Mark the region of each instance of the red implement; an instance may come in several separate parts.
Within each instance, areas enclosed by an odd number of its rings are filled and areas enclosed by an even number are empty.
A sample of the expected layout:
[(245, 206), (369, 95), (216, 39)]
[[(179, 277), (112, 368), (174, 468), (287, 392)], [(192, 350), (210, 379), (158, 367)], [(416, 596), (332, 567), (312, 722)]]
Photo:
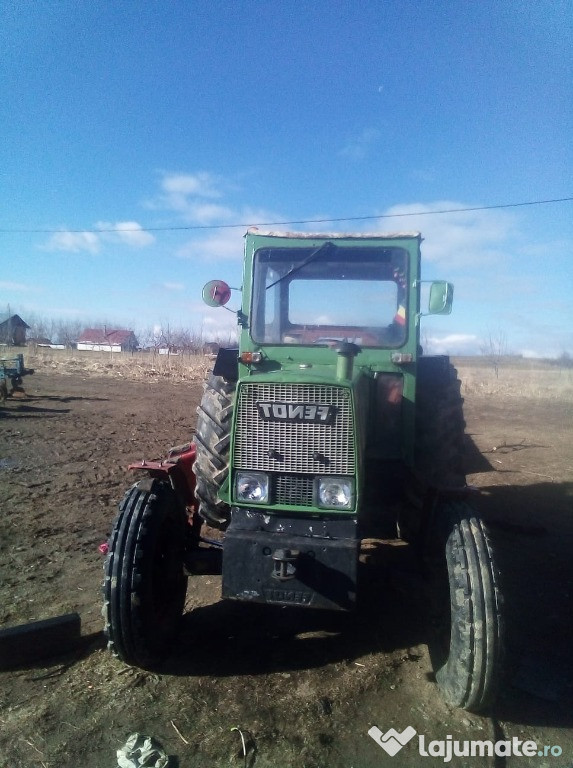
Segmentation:
[(195, 487), (195, 476), (191, 469), (196, 457), (196, 448), (191, 442), (170, 449), (166, 458), (162, 460), (155, 460), (151, 461), (143, 460), (142, 462), (130, 464), (127, 469), (145, 471), (149, 476), (163, 479), (168, 478), (175, 491), (179, 494), (187, 507), (194, 507), (195, 501), (194, 491)]

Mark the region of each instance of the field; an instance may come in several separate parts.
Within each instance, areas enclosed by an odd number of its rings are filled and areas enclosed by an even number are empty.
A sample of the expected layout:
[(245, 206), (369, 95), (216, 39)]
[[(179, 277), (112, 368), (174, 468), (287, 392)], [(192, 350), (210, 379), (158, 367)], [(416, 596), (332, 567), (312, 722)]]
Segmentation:
[[(366, 734), (371, 725), (402, 730), (408, 726), (431, 739), (532, 739), (542, 748), (559, 745), (561, 756), (452, 758), (451, 766), (573, 766), (573, 571), (573, 370), (536, 361), (501, 359), (497, 373), (486, 359), (457, 360), (466, 405), (468, 482), (482, 490), (477, 505), (490, 526), (503, 578), (507, 629), (507, 669), (498, 706), (488, 718), (449, 709), (438, 696), (428, 657), (419, 577), (407, 548), (385, 545), (365, 552), (366, 600), (356, 615), (328, 617), (305, 614), (287, 617), (219, 601), (220, 578), (209, 575), (190, 579), (182, 633), (172, 655), (155, 674), (128, 668), (108, 654), (102, 635), (100, 587), (103, 561), (97, 546), (107, 539), (118, 501), (133, 479), (124, 469), (129, 462), (161, 456), (168, 446), (188, 441), (193, 432), (202, 379), (212, 363), (206, 358), (136, 356), (25, 350), (26, 363), (37, 371), (25, 381), (27, 398), (8, 400), (0, 409), (0, 627), (78, 610), (82, 619), (82, 646), (73, 654), (0, 673), (0, 765), (9, 768), (102, 768), (116, 764), (115, 753), (135, 730), (158, 738), (179, 768), (249, 765), (259, 768), (359, 768), (445, 764), (442, 757), (419, 758), (415, 739), (391, 759)], [(243, 758), (242, 736), (249, 754)]]

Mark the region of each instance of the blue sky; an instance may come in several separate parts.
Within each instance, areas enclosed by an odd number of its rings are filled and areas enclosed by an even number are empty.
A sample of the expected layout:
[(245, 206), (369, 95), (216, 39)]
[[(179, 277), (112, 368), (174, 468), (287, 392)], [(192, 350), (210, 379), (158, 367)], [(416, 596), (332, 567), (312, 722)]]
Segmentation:
[[(240, 286), (243, 228), (161, 231), (165, 228), (389, 215), (573, 197), (573, 0), (423, 1), (303, 2), (103, 1), (0, 0), (0, 312), (83, 319), (138, 329), (164, 326), (192, 328), (207, 335), (226, 334), (234, 318), (228, 311), (206, 309), (200, 299), (202, 284), (215, 277)], [(573, 354), (573, 202), (504, 209), (293, 226), (289, 229), (356, 231), (420, 230), (423, 236), (424, 277), (451, 279), (457, 288), (452, 316), (424, 320), (424, 341), (434, 352), (477, 353), (489, 335), (504, 337), (511, 352), (540, 355)]]

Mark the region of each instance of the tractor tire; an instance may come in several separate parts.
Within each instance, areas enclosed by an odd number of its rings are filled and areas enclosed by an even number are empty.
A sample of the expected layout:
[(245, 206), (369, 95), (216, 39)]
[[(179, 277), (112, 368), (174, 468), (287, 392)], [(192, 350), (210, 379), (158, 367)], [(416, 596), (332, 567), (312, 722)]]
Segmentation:
[(466, 485), (464, 466), (464, 437), (465, 423), (463, 413), (463, 399), (460, 393), (460, 384), (456, 370), (445, 356), (425, 357), (419, 358), (416, 393), (414, 471), (407, 485), (406, 492), (407, 502), (398, 513), (397, 530), (399, 538), (417, 547), (422, 555), (426, 533), (424, 510), (427, 498), (442, 490), (463, 489)]
[(219, 499), (219, 490), (228, 476), (229, 466), (229, 454), (235, 383), (210, 373), (204, 385), (204, 392), (201, 403), (197, 410), (198, 415), (196, 432), (194, 438), (196, 458), (192, 468), (196, 478), (195, 494), (198, 502), (198, 512), (205, 522), (212, 527), (224, 530), (230, 522), (230, 506)]
[(105, 630), (110, 650), (126, 663), (145, 668), (153, 667), (165, 654), (177, 631), (184, 607), (187, 583), (183, 565), (186, 534), (187, 516), (170, 485), (157, 479), (147, 478), (130, 487), (119, 506), (119, 514), (114, 523), (108, 546), (103, 587)]
[(416, 397), (415, 462), (416, 473), (426, 485), (435, 488), (460, 488), (466, 485), (464, 466), (464, 435), (465, 423), (463, 415), (463, 399), (460, 393), (460, 383), (456, 371), (447, 358), (420, 358)]
[(448, 502), (439, 507), (436, 523), (438, 534), (435, 540), (436, 546), (430, 553), (429, 603), (432, 607), (433, 634), (428, 645), (438, 687), (448, 704), (475, 712), (481, 712), (490, 707), (494, 700), (500, 680), (503, 662), (503, 631), (502, 602), (498, 574), (494, 564), (487, 532), (483, 524), (466, 503)]

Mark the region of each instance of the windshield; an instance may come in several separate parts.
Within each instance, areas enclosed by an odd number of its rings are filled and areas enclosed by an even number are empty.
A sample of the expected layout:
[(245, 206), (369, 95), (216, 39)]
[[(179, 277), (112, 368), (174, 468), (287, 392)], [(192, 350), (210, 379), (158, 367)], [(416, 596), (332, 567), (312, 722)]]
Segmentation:
[(397, 347), (405, 344), (407, 324), (407, 250), (395, 247), (342, 247), (329, 243), (319, 248), (262, 248), (255, 253), (251, 334), (255, 342), (271, 344), (326, 344), (332, 341), (349, 341), (364, 347)]

